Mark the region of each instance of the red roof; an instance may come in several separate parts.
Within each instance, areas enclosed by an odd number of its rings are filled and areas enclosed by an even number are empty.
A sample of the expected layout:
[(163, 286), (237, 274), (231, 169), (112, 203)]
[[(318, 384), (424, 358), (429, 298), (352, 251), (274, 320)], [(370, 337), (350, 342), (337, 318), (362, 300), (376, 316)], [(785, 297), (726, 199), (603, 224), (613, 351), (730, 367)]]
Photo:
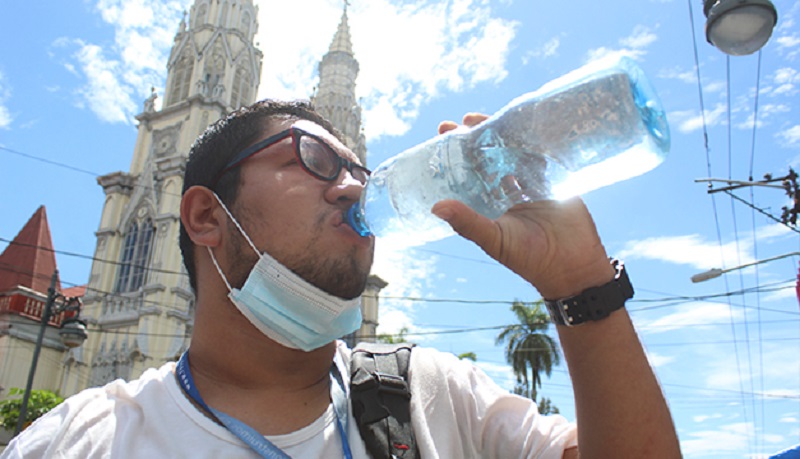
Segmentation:
[[(56, 261), (50, 231), (44, 206), (40, 206), (13, 240), (0, 255), (0, 292), (8, 291), (19, 285), (46, 294), (50, 286), (51, 279), (56, 267)], [(60, 280), (57, 280), (56, 289), (60, 291)]]
[(85, 294), (88, 285), (83, 285), (81, 286), (76, 286), (64, 289), (61, 294), (66, 297), (83, 297)]

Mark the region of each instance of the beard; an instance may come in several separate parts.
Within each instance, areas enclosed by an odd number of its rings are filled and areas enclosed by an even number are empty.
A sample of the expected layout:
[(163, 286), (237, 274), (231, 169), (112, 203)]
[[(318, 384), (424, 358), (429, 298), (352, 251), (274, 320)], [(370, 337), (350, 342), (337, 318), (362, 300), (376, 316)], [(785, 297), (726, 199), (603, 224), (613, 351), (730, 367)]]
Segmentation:
[[(360, 260), (357, 247), (352, 247), (346, 253), (337, 255), (326, 250), (319, 241), (318, 231), (316, 236), (306, 245), (307, 249), (303, 253), (288, 254), (278, 249), (267, 252), (274, 258), (297, 275), (318, 288), (332, 295), (348, 300), (360, 296), (365, 290), (372, 262), (372, 252), (366, 260)], [(239, 236), (231, 238), (228, 249), (233, 261), (230, 271), (230, 282), (232, 287), (241, 289), (259, 258), (233, 223), (229, 219), (228, 229)], [(321, 228), (324, 218), (321, 217), (314, 228)]]

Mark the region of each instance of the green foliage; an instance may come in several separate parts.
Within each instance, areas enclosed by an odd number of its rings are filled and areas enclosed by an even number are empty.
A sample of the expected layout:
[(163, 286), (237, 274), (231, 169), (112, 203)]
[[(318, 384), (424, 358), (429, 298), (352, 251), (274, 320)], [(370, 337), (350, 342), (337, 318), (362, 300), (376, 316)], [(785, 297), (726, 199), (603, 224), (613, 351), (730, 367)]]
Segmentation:
[(407, 342), (406, 337), (408, 331), (408, 327), (403, 327), (398, 334), (394, 335), (388, 334), (380, 334), (376, 336), (376, 340), (383, 343), (390, 344), (399, 344)]
[(551, 414), (559, 414), (560, 412), (556, 406), (552, 404), (550, 399), (545, 397), (541, 397), (538, 403), (538, 409), (539, 413), (546, 415)]
[[(48, 390), (32, 390), (29, 398), (27, 410), (25, 418), (25, 425), (29, 424), (57, 406), (65, 400), (56, 393)], [(24, 390), (19, 388), (10, 388), (9, 394), (18, 398), (10, 398), (6, 400), (0, 401), (0, 423), (5, 429), (12, 430), (16, 428), (20, 414), (24, 394)]]
[[(496, 338), (496, 344), (505, 344), (505, 357), (516, 377), (516, 386), (513, 392), (536, 401), (537, 389), (541, 386), (542, 380), (541, 373), (550, 376), (553, 367), (560, 364), (560, 357), (558, 344), (554, 338), (546, 334), (550, 321), (549, 315), (543, 308), (543, 300), (532, 303), (514, 302), (511, 309), (516, 316), (519, 323), (505, 327)], [(549, 400), (543, 398), (540, 403), (547, 401), (545, 408), (552, 410), (557, 408), (550, 405)]]
[(476, 354), (473, 352), (468, 352), (460, 354), (457, 357), (462, 360), (466, 359), (471, 361), (476, 362), (477, 358)]

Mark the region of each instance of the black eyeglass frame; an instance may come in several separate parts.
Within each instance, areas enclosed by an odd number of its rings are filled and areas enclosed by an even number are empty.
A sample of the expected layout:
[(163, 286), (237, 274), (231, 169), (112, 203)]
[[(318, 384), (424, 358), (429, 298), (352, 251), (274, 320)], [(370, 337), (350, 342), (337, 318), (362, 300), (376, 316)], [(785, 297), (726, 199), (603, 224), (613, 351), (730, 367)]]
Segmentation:
[[(302, 168), (308, 173), (319, 180), (328, 181), (333, 181), (337, 179), (343, 168), (347, 169), (354, 178), (364, 185), (371, 174), (370, 170), (340, 156), (324, 139), (301, 128), (293, 126), (258, 142), (236, 154), (226, 165), (215, 179), (214, 184), (218, 182), (224, 174), (240, 165), (248, 159), (263, 150), (291, 136), (293, 150)], [(302, 136), (307, 136), (313, 139), (324, 148), (327, 153), (336, 159), (336, 166), (330, 175), (324, 175), (314, 170), (307, 165), (300, 151), (301, 140)], [(354, 169), (364, 171), (364, 180), (359, 179), (359, 174), (354, 173)]]

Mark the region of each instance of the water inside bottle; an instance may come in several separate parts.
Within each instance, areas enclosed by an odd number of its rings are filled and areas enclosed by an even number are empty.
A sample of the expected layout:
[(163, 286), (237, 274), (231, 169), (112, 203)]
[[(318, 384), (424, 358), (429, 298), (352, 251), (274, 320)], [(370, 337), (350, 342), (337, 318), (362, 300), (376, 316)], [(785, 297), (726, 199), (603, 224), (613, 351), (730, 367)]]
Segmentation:
[(660, 164), (669, 148), (669, 133), (665, 116), (655, 93), (636, 66), (623, 70), (616, 68), (599, 75), (595, 72), (583, 79), (568, 75), (572, 80), (565, 86), (562, 80), (553, 91), (550, 85), (517, 99), (483, 123), (469, 130), (460, 129), (430, 140), (394, 158), (374, 171), (368, 184), (364, 205), (368, 225), (375, 235), (402, 240), (406, 237), (415, 245), (453, 235), (448, 225), (430, 213), (431, 206), (443, 199), (459, 199), (486, 217), (497, 218), (515, 204), (545, 199), (566, 199), (646, 172)]

